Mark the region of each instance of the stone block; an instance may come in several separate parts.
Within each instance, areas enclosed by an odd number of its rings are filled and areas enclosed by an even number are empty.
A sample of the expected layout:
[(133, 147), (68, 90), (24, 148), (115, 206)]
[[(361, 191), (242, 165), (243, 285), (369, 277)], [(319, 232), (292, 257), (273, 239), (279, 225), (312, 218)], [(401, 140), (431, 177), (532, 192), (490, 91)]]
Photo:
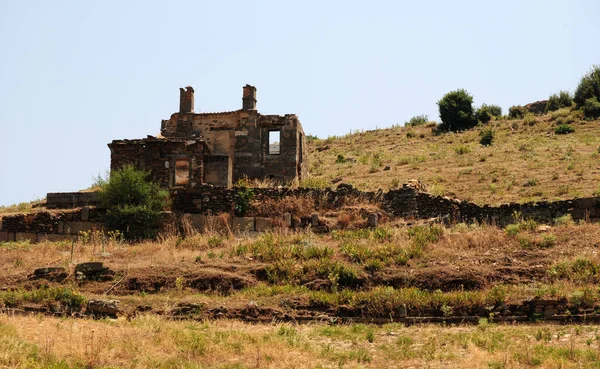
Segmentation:
[(82, 208), (81, 215), (81, 220), (83, 221), (87, 221), (89, 220), (89, 216), (90, 208), (87, 206), (86, 206)]
[(231, 226), (231, 222), (226, 218), (218, 216), (205, 216), (205, 224), (204, 231), (213, 231), (221, 233), (230, 231)]
[(8, 232), (4, 231), (0, 231), (0, 242), (8, 242)]
[(244, 232), (255, 231), (255, 227), (254, 218), (252, 217), (234, 217), (233, 220), (233, 231), (236, 232)]
[(292, 218), (290, 213), (284, 213), (283, 216), (283, 226), (287, 228), (291, 227), (292, 225)]
[(312, 214), (311, 217), (311, 226), (314, 227), (318, 227), (320, 224), (319, 218), (318, 214)]
[(94, 227), (94, 223), (92, 222), (71, 222), (70, 225), (70, 234), (78, 234), (81, 232), (87, 232), (91, 231)]
[(54, 242), (69, 241), (75, 240), (76, 236), (71, 235), (55, 234), (44, 234), (44, 239), (50, 242)]
[(119, 312), (120, 312), (119, 307), (119, 300), (90, 300), (87, 307), (87, 311), (95, 315), (101, 315), (101, 316), (105, 315), (113, 317), (116, 317)]
[(36, 243), (37, 241), (37, 235), (38, 234), (34, 233), (17, 232), (16, 234), (15, 232), (15, 241), (18, 242), (25, 242), (29, 241), (31, 243)]
[(590, 197), (586, 198), (582, 198), (574, 200), (574, 205), (576, 208), (585, 209), (594, 207), (597, 203), (597, 198), (593, 197)]
[(206, 216), (201, 214), (188, 214), (186, 215), (190, 222), (192, 227), (197, 230), (200, 231), (204, 231), (206, 227)]
[(369, 213), (368, 216), (367, 222), (367, 226), (371, 228), (376, 228), (378, 225), (378, 215), (375, 213)]
[(255, 228), (257, 232), (264, 232), (271, 231), (273, 228), (273, 220), (270, 218), (266, 218), (259, 217), (255, 218)]

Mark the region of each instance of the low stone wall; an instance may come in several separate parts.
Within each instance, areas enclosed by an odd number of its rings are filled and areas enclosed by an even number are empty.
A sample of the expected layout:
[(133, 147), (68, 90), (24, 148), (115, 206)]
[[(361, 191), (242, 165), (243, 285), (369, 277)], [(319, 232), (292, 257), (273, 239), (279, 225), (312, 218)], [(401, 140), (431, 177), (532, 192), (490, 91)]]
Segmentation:
[(82, 232), (88, 232), (104, 229), (104, 211), (100, 209), (85, 207), (81, 209), (53, 212), (44, 211), (28, 214), (20, 214), (2, 217), (0, 224), (0, 242), (16, 242), (27, 241), (34, 243), (47, 240), (52, 241), (74, 240)]
[(101, 202), (97, 192), (68, 192), (66, 193), (48, 193), (46, 199), (46, 208), (51, 209), (60, 209), (77, 208), (85, 206), (98, 206)]
[[(230, 189), (206, 185), (192, 188), (172, 191), (173, 207), (174, 211), (182, 213), (213, 215), (224, 213), (233, 214), (236, 204), (242, 200), (240, 195), (245, 189), (235, 188)], [(360, 197), (366, 200), (379, 203), (382, 198), (383, 192), (361, 192), (351, 186), (343, 184), (336, 189), (288, 188), (252, 188), (253, 199), (259, 201), (266, 199), (281, 199), (287, 197), (298, 197), (309, 196), (313, 198), (317, 207), (327, 206), (334, 207), (339, 207), (350, 197)]]
[[(527, 219), (535, 219), (542, 222), (547, 222), (564, 215), (570, 214), (574, 220), (600, 221), (600, 197), (591, 197), (569, 200), (518, 204), (514, 203), (497, 206), (479, 205), (470, 202), (439, 196), (434, 196), (422, 190), (422, 186), (417, 183), (410, 183), (400, 188), (386, 192), (361, 192), (348, 185), (342, 184), (336, 189), (322, 189), (258, 188), (252, 189), (254, 199), (258, 201), (269, 199), (310, 196), (314, 202), (315, 210), (326, 209), (340, 209), (351, 197), (360, 198), (377, 206), (392, 216), (413, 219), (426, 219), (435, 218), (450, 222), (485, 222), (502, 226), (515, 222), (515, 215)], [(209, 229), (246, 232), (267, 231), (277, 226), (291, 226), (290, 214), (282, 214), (275, 218), (259, 217), (235, 217), (235, 207), (243, 198), (244, 189), (230, 189), (205, 185), (189, 189), (172, 191), (174, 213), (188, 214), (192, 227), (202, 230)], [(37, 242), (43, 239), (70, 239), (83, 231), (90, 231), (103, 229), (105, 210), (87, 206), (80, 209), (56, 212), (42, 212), (5, 216), (0, 221), (0, 242), (27, 240)], [(81, 201), (91, 201), (95, 198), (88, 194), (80, 198)], [(295, 223), (294, 227), (307, 225), (311, 222)], [(57, 205), (64, 202), (53, 200), (52, 204)], [(313, 224), (313, 229), (318, 230), (320, 225)], [(54, 198), (65, 198), (68, 196), (58, 196)], [(227, 215), (217, 216), (223, 213)]]
[(564, 215), (570, 214), (574, 220), (589, 220), (596, 221), (600, 220), (600, 197), (592, 197), (550, 202), (533, 202), (521, 204), (516, 203), (504, 204), (497, 206), (491, 206), (487, 205), (481, 206), (474, 203), (440, 196), (434, 196), (428, 193), (416, 191), (408, 185), (398, 190), (391, 190), (383, 196), (382, 208), (395, 216), (420, 219), (427, 218), (443, 218), (451, 221), (468, 222), (485, 222), (502, 226), (515, 222), (514, 215), (518, 214), (525, 219), (533, 219), (543, 222), (547, 222)]

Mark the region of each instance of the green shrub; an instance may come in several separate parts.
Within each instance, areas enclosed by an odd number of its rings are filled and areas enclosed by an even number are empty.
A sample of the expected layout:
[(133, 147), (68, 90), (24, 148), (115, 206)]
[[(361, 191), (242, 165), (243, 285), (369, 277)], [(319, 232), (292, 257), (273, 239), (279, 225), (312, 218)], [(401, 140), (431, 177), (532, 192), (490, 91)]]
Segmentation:
[(536, 119), (534, 115), (535, 114), (527, 113), (524, 118), (523, 121), (524, 125), (527, 125), (532, 126), (536, 124)]
[(477, 110), (475, 114), (477, 120), (483, 123), (489, 122), (492, 118), (496, 118), (502, 116), (502, 110), (500, 106), (496, 105), (490, 105), (482, 104), (482, 106)]
[(473, 98), (465, 89), (461, 89), (449, 92), (437, 103), (438, 105), (441, 121), (440, 129), (447, 131), (458, 131), (468, 129), (474, 127), (477, 123), (475, 118), (472, 104), (473, 102)]
[(160, 220), (162, 211), (169, 205), (169, 193), (157, 184), (148, 180), (151, 173), (135, 169), (131, 164), (112, 172), (108, 181), (100, 188), (100, 196), (107, 210), (106, 222), (109, 229), (121, 231), (126, 239), (135, 240), (155, 237), (155, 230), (153, 226)]
[(586, 100), (583, 106), (584, 117), (592, 119), (600, 118), (600, 101), (595, 96), (594, 98), (590, 98)]
[(568, 134), (574, 132), (575, 130), (574, 128), (567, 124), (562, 124), (555, 128), (555, 134)]
[(471, 152), (471, 149), (467, 146), (462, 145), (458, 145), (458, 146), (453, 147), (454, 152), (458, 155), (460, 155), (467, 154)]
[(585, 75), (581, 79), (579, 84), (575, 92), (574, 101), (578, 107), (582, 107), (588, 99), (593, 98), (600, 100), (600, 65), (596, 65)]
[(571, 107), (573, 104), (573, 99), (571, 95), (568, 91), (560, 91), (559, 94), (554, 94), (549, 97), (548, 102), (546, 106), (546, 112), (555, 111), (562, 108)]
[(420, 115), (412, 117), (409, 121), (405, 122), (404, 126), (407, 127), (414, 127), (424, 125), (429, 122), (428, 121), (428, 116), (423, 114), (424, 115)]
[(522, 106), (518, 105), (509, 108), (509, 116), (508, 114), (509, 119), (520, 119), (524, 118), (527, 113), (527, 109)]
[(486, 128), (480, 132), (480, 144), (484, 146), (490, 146), (492, 143), (494, 139), (494, 130), (490, 128)]

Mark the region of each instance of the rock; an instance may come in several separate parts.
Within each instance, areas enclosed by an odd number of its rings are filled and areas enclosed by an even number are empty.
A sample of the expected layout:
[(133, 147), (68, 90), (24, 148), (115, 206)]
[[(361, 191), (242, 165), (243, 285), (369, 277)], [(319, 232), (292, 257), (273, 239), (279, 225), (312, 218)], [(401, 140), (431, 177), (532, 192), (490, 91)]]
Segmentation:
[(334, 184), (342, 181), (342, 177), (335, 177), (337, 178), (333, 178), (331, 181), (332, 184)]
[(283, 226), (288, 228), (292, 226), (292, 218), (290, 213), (284, 213), (283, 216)]
[(87, 312), (97, 316), (108, 316), (116, 318), (118, 313), (120, 312), (118, 306), (120, 302), (119, 300), (89, 300), (87, 308)]
[(314, 213), (316, 214), (312, 214), (310, 220), (311, 218), (311, 226), (314, 227), (318, 227), (320, 224), (320, 222), (318, 214)]
[(542, 233), (550, 231), (551, 227), (547, 225), (541, 225), (536, 228), (536, 230), (537, 232)]
[(63, 281), (67, 276), (65, 269), (61, 267), (48, 267), (42, 268), (35, 269), (33, 274), (28, 278), (33, 279), (46, 279), (52, 281)]
[(369, 213), (368, 215), (367, 222), (367, 226), (371, 228), (376, 228), (378, 225), (378, 215), (375, 213)]
[(386, 171), (388, 171), (392, 168), (389, 166), (385, 166), (383, 170)]
[(325, 151), (331, 148), (328, 145), (326, 146), (316, 148), (316, 151), (319, 152)]
[(103, 263), (101, 262), (85, 262), (76, 265), (75, 270), (76, 274), (78, 272), (85, 274), (96, 272), (99, 272), (103, 270)]

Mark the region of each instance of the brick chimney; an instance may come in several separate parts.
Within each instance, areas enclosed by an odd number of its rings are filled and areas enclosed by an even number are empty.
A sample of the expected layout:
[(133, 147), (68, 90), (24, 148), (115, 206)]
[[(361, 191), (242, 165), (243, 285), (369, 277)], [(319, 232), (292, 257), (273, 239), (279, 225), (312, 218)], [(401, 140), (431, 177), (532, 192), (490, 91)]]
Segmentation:
[(256, 102), (257, 104), (256, 95), (256, 88), (253, 86), (247, 84), (243, 88), (243, 105), (242, 110), (256, 110)]
[(180, 88), (180, 106), (179, 113), (194, 113), (194, 90), (190, 85), (184, 88)]

